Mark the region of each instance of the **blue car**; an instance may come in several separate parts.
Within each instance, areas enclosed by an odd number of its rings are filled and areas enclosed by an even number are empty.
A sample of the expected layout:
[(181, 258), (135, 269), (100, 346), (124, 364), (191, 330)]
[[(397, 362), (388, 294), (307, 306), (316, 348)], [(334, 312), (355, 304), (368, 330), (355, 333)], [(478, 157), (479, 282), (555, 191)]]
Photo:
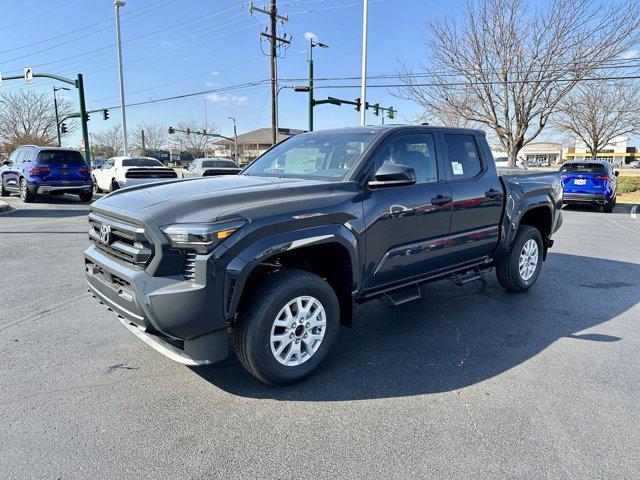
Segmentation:
[(91, 174), (91, 170), (80, 153), (74, 149), (55, 147), (41, 147), (28, 145), (17, 148), (3, 164), (0, 170), (0, 196), (8, 196), (12, 193), (19, 193), (23, 201), (27, 203), (34, 201), (38, 195), (48, 194), (55, 195), (60, 195), (67, 193), (79, 195), (81, 201), (88, 201), (92, 199), (93, 193), (93, 184)]
[(564, 189), (563, 204), (590, 204), (602, 207), (604, 212), (611, 213), (616, 203), (618, 170), (614, 172), (611, 164), (607, 162), (587, 161), (583, 162), (573, 162), (565, 163), (560, 169)]

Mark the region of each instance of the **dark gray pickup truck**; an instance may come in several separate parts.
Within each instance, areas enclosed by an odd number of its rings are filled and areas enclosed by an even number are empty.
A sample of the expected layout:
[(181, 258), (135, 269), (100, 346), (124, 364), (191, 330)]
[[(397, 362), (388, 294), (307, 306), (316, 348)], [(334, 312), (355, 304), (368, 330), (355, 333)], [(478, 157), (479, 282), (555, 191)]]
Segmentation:
[(258, 379), (273, 384), (291, 384), (313, 371), (327, 355), (341, 324), (349, 325), (354, 304), (377, 298), (392, 306), (420, 298), (420, 284), (448, 278), (459, 284), (483, 278), (484, 272), (495, 266), (499, 283), (511, 291), (524, 292), (535, 283), (555, 232), (561, 226), (562, 185), (559, 173), (498, 175), (483, 131), (426, 126), (390, 126), (336, 129), (299, 135), (277, 144), (238, 175), (173, 181), (118, 190), (93, 203), (89, 217), (91, 244), (84, 254), (88, 286), (98, 300), (116, 313), (127, 328), (152, 347), (171, 358), (188, 365), (203, 365), (227, 358), (230, 334), (234, 338), (236, 354), (245, 368)]

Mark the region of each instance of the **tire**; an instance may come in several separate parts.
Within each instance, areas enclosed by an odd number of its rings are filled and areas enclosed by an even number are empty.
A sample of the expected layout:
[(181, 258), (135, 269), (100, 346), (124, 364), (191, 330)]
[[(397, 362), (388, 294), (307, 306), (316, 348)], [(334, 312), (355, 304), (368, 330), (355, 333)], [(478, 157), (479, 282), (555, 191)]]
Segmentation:
[(84, 192), (79, 194), (79, 197), (82, 202), (87, 202), (92, 200), (93, 196), (93, 192), (84, 193)]
[[(509, 253), (498, 259), (496, 265), (496, 273), (498, 281), (505, 289), (515, 292), (523, 292), (529, 289), (536, 281), (539, 275), (542, 263), (543, 249), (542, 237), (538, 229), (527, 225), (523, 225), (518, 228), (513, 245)], [(525, 255), (533, 261), (533, 257), (530, 257), (524, 250), (526, 244), (530, 249), (529, 252), (535, 251), (536, 254), (535, 263), (530, 266), (536, 265), (534, 269), (526, 268), (524, 275), (521, 273), (520, 264), (521, 256)], [(533, 241), (535, 245), (535, 249), (531, 248), (533, 245), (528, 241)]]
[(6, 197), (10, 196), (10, 192), (5, 188), (4, 183), (1, 179), (0, 181), (0, 197)]
[(31, 203), (35, 200), (36, 196), (36, 194), (31, 193), (28, 188), (25, 178), (21, 178), (19, 183), (20, 187), (20, 194), (21, 200), (25, 203)]
[(100, 189), (96, 180), (95, 177), (92, 177), (93, 187), (93, 192), (96, 194), (101, 193), (101, 189)]
[[(335, 293), (328, 283), (320, 277), (305, 271), (292, 269), (278, 272), (270, 275), (253, 290), (246, 309), (239, 314), (235, 329), (235, 347), (238, 358), (245, 369), (259, 380), (272, 385), (288, 385), (299, 381), (313, 371), (324, 359), (336, 337), (339, 327), (340, 307)], [(301, 299), (303, 309), (310, 309), (310, 317), (298, 319), (299, 312), (296, 300)], [(283, 342), (273, 341), (272, 336), (282, 336)], [(312, 336), (316, 336), (311, 346), (306, 339)], [(293, 318), (286, 319), (289, 304), (288, 314), (293, 314)], [(314, 327), (314, 320), (320, 322)]]
[(115, 179), (112, 179), (111, 184), (110, 191), (112, 192), (117, 190), (120, 188), (118, 184)]
[(612, 213), (614, 206), (615, 208), (616, 202), (616, 197), (612, 197), (602, 208), (604, 213)]

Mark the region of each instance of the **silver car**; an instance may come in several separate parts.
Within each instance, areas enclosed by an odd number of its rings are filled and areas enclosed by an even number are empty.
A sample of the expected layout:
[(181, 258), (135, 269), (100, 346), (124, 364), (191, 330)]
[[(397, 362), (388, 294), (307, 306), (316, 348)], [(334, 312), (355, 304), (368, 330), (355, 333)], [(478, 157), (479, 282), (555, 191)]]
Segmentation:
[(192, 161), (187, 168), (183, 169), (182, 178), (189, 178), (226, 175), (234, 175), (239, 173), (241, 169), (238, 165), (229, 158), (219, 157), (212, 157), (208, 158), (199, 158)]

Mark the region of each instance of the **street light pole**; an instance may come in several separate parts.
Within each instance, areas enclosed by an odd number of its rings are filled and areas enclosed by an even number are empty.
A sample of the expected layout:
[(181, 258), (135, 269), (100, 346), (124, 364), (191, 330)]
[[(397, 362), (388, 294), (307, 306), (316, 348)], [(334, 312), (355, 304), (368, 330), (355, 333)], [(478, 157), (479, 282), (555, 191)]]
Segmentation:
[(123, 135), (124, 155), (127, 156), (128, 152), (127, 129), (126, 126), (125, 101), (124, 92), (123, 71), (121, 41), (120, 24), (120, 16), (119, 9), (127, 4), (126, 2), (121, 0), (114, 1), (116, 24), (117, 50), (119, 73), (120, 94), (121, 110)]
[(321, 48), (328, 48), (329, 46), (320, 42), (316, 42), (313, 38), (310, 38), (310, 45), (308, 61), (309, 65), (309, 94), (308, 117), (308, 130), (313, 132), (314, 126), (313, 110), (314, 106), (314, 96), (313, 92), (314, 78), (313, 52), (313, 48), (317, 46)]
[(362, 60), (361, 83), (361, 97), (360, 120), (361, 127), (365, 125), (366, 109), (366, 82), (367, 60), (367, 20), (368, 0), (363, 0), (363, 25), (362, 30), (363, 34), (362, 41)]
[(58, 87), (54, 85), (53, 88), (54, 105), (56, 122), (57, 138), (58, 142), (58, 146), (61, 146), (61, 142), (60, 123), (59, 116), (57, 98), (56, 93), (59, 89), (60, 90), (70, 91), (70, 89), (65, 87)]
[(227, 118), (233, 121), (234, 142), (235, 160), (237, 164), (238, 162), (238, 142), (236, 125), (236, 121), (235, 117), (229, 117)]

